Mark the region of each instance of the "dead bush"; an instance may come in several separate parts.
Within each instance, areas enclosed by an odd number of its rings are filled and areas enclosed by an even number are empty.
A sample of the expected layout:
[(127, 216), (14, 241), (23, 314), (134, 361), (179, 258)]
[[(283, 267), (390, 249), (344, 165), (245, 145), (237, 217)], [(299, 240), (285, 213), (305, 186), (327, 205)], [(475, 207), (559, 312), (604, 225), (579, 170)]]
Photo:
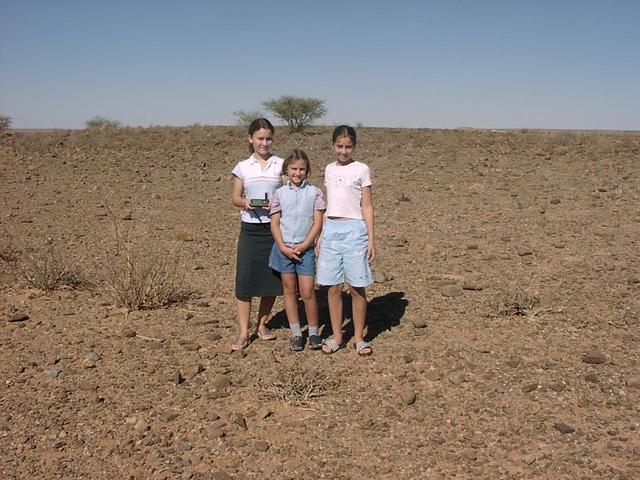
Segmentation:
[(135, 310), (159, 308), (183, 301), (190, 296), (190, 291), (184, 286), (185, 280), (185, 270), (181, 262), (180, 246), (175, 247), (164, 250), (159, 247), (138, 243), (128, 238), (123, 238), (117, 233), (117, 246), (115, 254), (108, 264), (106, 270), (107, 274), (106, 283), (116, 303), (125, 307), (130, 310)]
[(41, 247), (35, 248), (28, 245), (15, 261), (16, 267), (19, 273), (26, 281), (30, 287), (49, 291), (62, 287), (78, 288), (85, 283), (82, 279), (77, 266), (70, 260), (64, 250), (57, 248), (53, 239), (48, 238)]
[(535, 316), (540, 314), (547, 310), (540, 306), (540, 300), (537, 295), (525, 290), (516, 288), (501, 292), (490, 297), (488, 302), (489, 310), (488, 316), (492, 317), (503, 316)]
[(254, 378), (254, 386), (264, 397), (277, 400), (289, 405), (299, 406), (308, 404), (320, 397), (327, 395), (331, 389), (332, 384), (328, 377), (320, 372), (304, 369), (298, 363), (280, 361), (274, 357), (275, 368), (265, 369), (260, 369)]

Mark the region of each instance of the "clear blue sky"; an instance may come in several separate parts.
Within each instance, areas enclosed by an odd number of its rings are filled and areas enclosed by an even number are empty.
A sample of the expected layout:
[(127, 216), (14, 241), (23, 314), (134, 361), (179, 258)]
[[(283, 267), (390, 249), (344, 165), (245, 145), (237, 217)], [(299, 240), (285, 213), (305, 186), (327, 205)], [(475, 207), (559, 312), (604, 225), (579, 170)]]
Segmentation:
[(82, 128), (86, 120), (98, 114), (130, 125), (234, 124), (234, 111), (258, 109), (262, 101), (285, 94), (326, 99), (328, 114), (319, 124), (358, 123), (369, 126), (451, 128), (458, 127), (505, 128), (640, 129), (640, 0), (483, 0), (401, 0), (391, 1), (341, 0), (254, 1), (250, 0), (125, 0), (0, 0), (0, 114), (12, 117), (14, 128)]

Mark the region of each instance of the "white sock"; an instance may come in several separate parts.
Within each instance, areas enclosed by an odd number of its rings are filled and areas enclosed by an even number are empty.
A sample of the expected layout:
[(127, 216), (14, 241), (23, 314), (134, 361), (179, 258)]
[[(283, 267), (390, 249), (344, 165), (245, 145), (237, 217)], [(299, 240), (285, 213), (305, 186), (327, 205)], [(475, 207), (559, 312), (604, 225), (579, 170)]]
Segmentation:
[(319, 327), (315, 325), (309, 325), (308, 328), (308, 335), (310, 336), (314, 336), (319, 334)]
[(301, 336), (302, 336), (301, 328), (299, 323), (295, 323), (297, 324), (289, 324), (292, 336), (296, 337)]

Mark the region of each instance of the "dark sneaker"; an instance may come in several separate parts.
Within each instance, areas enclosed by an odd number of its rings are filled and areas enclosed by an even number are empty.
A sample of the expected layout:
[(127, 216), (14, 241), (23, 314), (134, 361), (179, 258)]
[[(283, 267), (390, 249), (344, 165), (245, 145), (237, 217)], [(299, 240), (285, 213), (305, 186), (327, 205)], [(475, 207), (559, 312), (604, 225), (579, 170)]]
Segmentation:
[(318, 335), (312, 335), (310, 336), (309, 337), (309, 345), (310, 349), (315, 350), (317, 350), (321, 348), (322, 344), (322, 340), (320, 336)]
[(291, 339), (290, 344), (290, 349), (293, 351), (302, 351), (304, 347), (305, 342), (303, 337), (301, 336), (295, 336)]

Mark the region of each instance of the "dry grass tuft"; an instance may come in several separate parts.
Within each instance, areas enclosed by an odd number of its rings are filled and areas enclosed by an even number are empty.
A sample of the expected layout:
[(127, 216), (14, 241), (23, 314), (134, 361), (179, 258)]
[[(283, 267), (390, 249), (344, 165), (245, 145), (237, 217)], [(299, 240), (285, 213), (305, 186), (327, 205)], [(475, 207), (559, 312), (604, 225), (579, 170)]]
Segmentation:
[(185, 227), (181, 226), (177, 226), (172, 229), (171, 234), (171, 238), (175, 241), (179, 242), (183, 242), (192, 241), (192, 236), (190, 231)]
[(264, 397), (277, 400), (289, 405), (300, 406), (309, 404), (319, 398), (328, 394), (334, 385), (327, 376), (319, 372), (305, 369), (296, 363), (274, 359), (276, 363), (273, 368), (259, 370), (254, 380), (254, 386)]
[(27, 247), (23, 253), (15, 260), (15, 265), (19, 273), (26, 281), (29, 286), (33, 288), (50, 291), (63, 287), (77, 288), (84, 284), (77, 267), (66, 256), (63, 250), (58, 249), (53, 240), (49, 238), (45, 242), (40, 248)]

